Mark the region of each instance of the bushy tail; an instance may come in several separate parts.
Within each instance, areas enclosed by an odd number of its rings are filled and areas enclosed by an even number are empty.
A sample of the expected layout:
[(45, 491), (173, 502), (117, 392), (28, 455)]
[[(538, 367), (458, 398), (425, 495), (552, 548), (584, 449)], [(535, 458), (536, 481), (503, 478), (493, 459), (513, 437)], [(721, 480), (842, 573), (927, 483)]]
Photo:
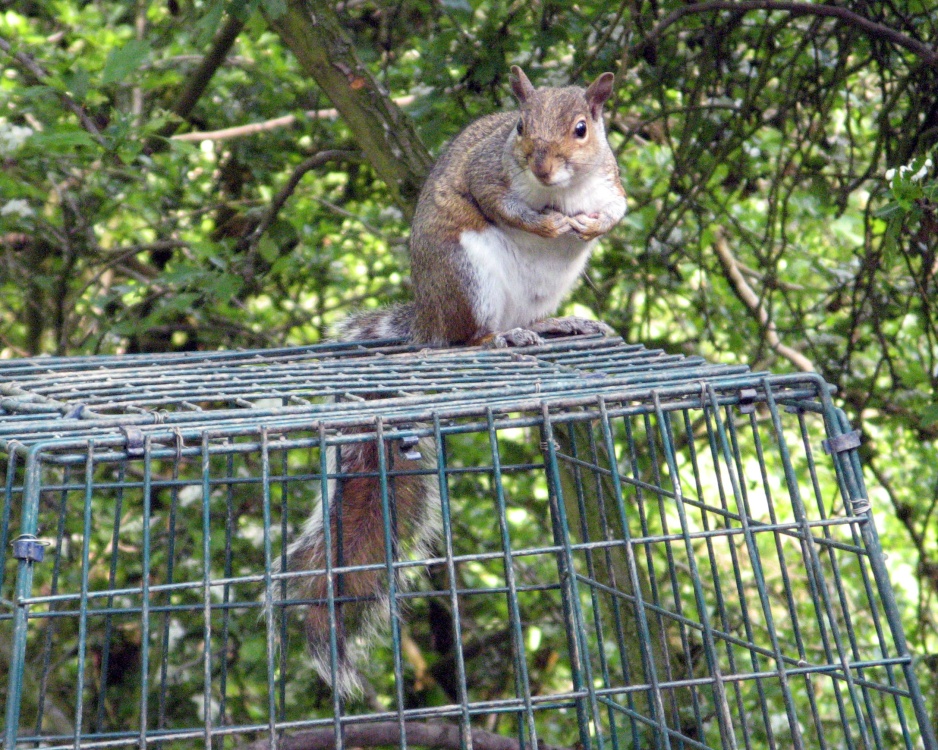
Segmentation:
[[(326, 504), (319, 498), (299, 537), (288, 546), (286, 567), (289, 572), (310, 571), (309, 575), (292, 578), (288, 586), (288, 599), (311, 600), (305, 616), (305, 630), (315, 668), (341, 694), (353, 693), (362, 686), (356, 665), (368, 651), (371, 642), (389, 621), (390, 609), (384, 510), (379, 471), (377, 439), (329, 448)], [(392, 560), (426, 558), (440, 532), (440, 504), (434, 443), (424, 439), (415, 446), (403, 446), (400, 440), (384, 441), (385, 465), (388, 471), (387, 494)], [(339, 327), (338, 338), (344, 341), (410, 337), (413, 306), (407, 304), (353, 315)], [(328, 581), (325, 572), (327, 555), (324, 531), (324, 504), (327, 509), (330, 533), (330, 556), (332, 569), (368, 565), (369, 569), (334, 573), (333, 579), (334, 625), (330, 618)], [(395, 584), (400, 591), (417, 576), (414, 572), (406, 575), (395, 573)], [(333, 626), (336, 646), (335, 661), (331, 649)]]
[[(323, 503), (320, 497), (301, 534), (288, 548), (287, 567), (290, 572), (311, 571), (311, 575), (294, 578), (288, 588), (289, 599), (312, 600), (305, 616), (305, 630), (314, 664), (320, 675), (338, 691), (348, 695), (361, 687), (357, 664), (367, 653), (370, 643), (389, 621), (390, 609), (384, 511), (378, 469), (378, 446), (374, 441), (341, 446), (341, 477), (328, 480), (328, 510), (332, 567), (373, 566), (366, 570), (334, 573), (333, 580), (335, 623), (331, 623), (328, 601), (329, 587), (325, 572), (326, 550), (323, 529)], [(388, 472), (388, 514), (391, 527), (391, 560), (427, 558), (440, 529), (439, 492), (434, 473), (398, 476), (396, 472), (431, 471), (435, 464), (431, 442), (420, 441), (421, 458), (407, 458), (398, 441), (387, 441), (385, 447)], [(395, 573), (397, 590), (404, 589), (415, 576)], [(330, 449), (329, 474), (334, 472), (336, 449)], [(336, 658), (333, 664), (330, 640), (335, 627)]]
[(376, 340), (398, 338), (411, 339), (413, 334), (413, 322), (415, 318), (415, 309), (413, 303), (403, 303), (379, 309), (360, 311), (345, 318), (336, 327), (336, 338), (341, 341)]

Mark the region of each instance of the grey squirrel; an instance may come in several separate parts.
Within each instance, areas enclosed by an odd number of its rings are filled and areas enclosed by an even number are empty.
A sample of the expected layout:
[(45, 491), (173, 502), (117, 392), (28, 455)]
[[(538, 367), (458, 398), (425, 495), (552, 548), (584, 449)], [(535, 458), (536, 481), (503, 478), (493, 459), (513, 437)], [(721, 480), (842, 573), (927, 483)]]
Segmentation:
[[(614, 74), (604, 72), (588, 87), (535, 88), (521, 69), (513, 65), (509, 82), (520, 106), (518, 111), (493, 114), (471, 123), (451, 143), (434, 166), (419, 197), (410, 237), (414, 302), (353, 315), (337, 329), (342, 341), (402, 338), (429, 346), (484, 343), (498, 347), (539, 344), (544, 335), (609, 334), (606, 324), (582, 318), (548, 318), (580, 275), (598, 238), (616, 226), (627, 205), (616, 159), (606, 138), (601, 110), (612, 92)], [(317, 671), (345, 695), (361, 685), (356, 665), (372, 632), (389, 619), (384, 522), (376, 440), (343, 445), (329, 454), (330, 475), (341, 465), (342, 479), (330, 479), (327, 488), (333, 566), (373, 565), (374, 569), (334, 575), (337, 663), (330, 658), (332, 631), (327, 600), (329, 584), (324, 574), (291, 579), (289, 596), (312, 601), (305, 617), (306, 634)], [(441, 527), (433, 441), (421, 440), (417, 450), (385, 445), (385, 465), (393, 472), (388, 487), (394, 559), (426, 557)], [(288, 571), (323, 570), (326, 561), (321, 500), (299, 536), (287, 549)], [(396, 577), (397, 586), (406, 586), (406, 576)]]

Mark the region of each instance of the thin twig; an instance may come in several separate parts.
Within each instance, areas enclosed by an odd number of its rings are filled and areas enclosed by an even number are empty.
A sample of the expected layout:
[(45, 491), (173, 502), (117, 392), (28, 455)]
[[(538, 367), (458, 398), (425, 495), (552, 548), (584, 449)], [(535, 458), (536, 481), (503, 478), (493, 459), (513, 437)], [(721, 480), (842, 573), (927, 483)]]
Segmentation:
[(781, 343), (776, 327), (758, 296), (746, 281), (722, 233), (717, 230), (714, 248), (726, 275), (738, 297), (756, 318), (765, 332), (765, 338), (771, 349), (801, 370), (807, 372), (817, 371), (811, 361), (801, 353)]
[(263, 218), (253, 230), (247, 233), (240, 239), (236, 248), (236, 253), (250, 251), (247, 260), (247, 267), (251, 276), (250, 270), (253, 264), (253, 249), (262, 235), (270, 226), (286, 202), (293, 193), (304, 175), (308, 172), (330, 161), (352, 158), (356, 156), (355, 152), (339, 150), (326, 150), (309, 157), (296, 167), (287, 182), (275, 196)]
[[(294, 115), (286, 115), (265, 121), (211, 131), (193, 132), (173, 135), (172, 140), (187, 141), (222, 140), (246, 136), (283, 127), (290, 126), (297, 122), (300, 116)], [(338, 117), (338, 110), (334, 108), (305, 111), (302, 116), (311, 119), (332, 119)], [(405, 106), (411, 104), (416, 98), (413, 94), (392, 99), (399, 106)]]
[(408, 244), (406, 237), (388, 237), (382, 231), (365, 220), (360, 216), (341, 207), (319, 196), (311, 196), (312, 199), (321, 205), (339, 215), (353, 220), (359, 223), (367, 232), (376, 237), (382, 238), (389, 246), (404, 246)]
[[(404, 722), (407, 747), (417, 746), (457, 750), (463, 747), (461, 727), (457, 724), (410, 722)], [(402, 743), (401, 728), (399, 722), (387, 722), (343, 726), (343, 739), (346, 746), (361, 747), (371, 747), (389, 745), (396, 746)], [(278, 750), (333, 750), (336, 746), (336, 736), (333, 728), (325, 728), (282, 737), (277, 744)], [(470, 729), (472, 745), (477, 750), (519, 750), (520, 745), (517, 739), (495, 734), (479, 729)], [(272, 747), (270, 740), (262, 740), (243, 747), (243, 750), (267, 750)], [(541, 742), (538, 750), (564, 750)]]
[(745, 12), (758, 10), (787, 12), (797, 16), (809, 15), (835, 18), (876, 38), (880, 38), (907, 49), (919, 56), (927, 65), (938, 66), (938, 51), (919, 41), (899, 32), (892, 28), (871, 20), (843, 7), (823, 4), (816, 4), (778, 0), (713, 0), (709, 2), (697, 3), (681, 6), (670, 13), (656, 25), (644, 42), (647, 43), (655, 40), (670, 26), (683, 17), (691, 14), (718, 11)]

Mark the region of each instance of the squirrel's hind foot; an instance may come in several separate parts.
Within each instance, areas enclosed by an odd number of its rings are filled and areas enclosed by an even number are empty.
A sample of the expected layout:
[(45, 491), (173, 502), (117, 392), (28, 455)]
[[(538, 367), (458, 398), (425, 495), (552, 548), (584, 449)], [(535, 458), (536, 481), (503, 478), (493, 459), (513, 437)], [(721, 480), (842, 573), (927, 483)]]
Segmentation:
[(496, 348), (504, 348), (542, 345), (546, 343), (544, 337), (559, 337), (585, 335), (599, 335), (608, 336), (615, 335), (614, 330), (604, 322), (573, 316), (560, 318), (549, 318), (536, 322), (528, 328), (515, 328), (502, 332), (489, 335), (470, 343)]
[(555, 337), (585, 335), (599, 335), (608, 336), (615, 335), (615, 331), (608, 325), (599, 321), (573, 316), (559, 318), (548, 318), (530, 325), (530, 331), (544, 336)]
[(514, 328), (500, 333), (492, 334), (487, 340), (483, 340), (484, 345), (494, 348), (503, 348), (541, 345), (545, 343), (542, 337), (535, 331), (523, 328)]

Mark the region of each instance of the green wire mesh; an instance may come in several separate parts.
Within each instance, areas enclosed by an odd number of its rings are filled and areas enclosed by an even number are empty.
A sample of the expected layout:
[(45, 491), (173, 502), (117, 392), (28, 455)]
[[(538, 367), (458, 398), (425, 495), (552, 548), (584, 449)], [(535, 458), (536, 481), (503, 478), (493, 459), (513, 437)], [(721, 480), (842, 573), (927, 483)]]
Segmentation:
[[(0, 531), (0, 649), (4, 747), (382, 747), (571, 748), (938, 748), (914, 673), (864, 487), (855, 436), (822, 380), (812, 375), (771, 376), (627, 345), (616, 339), (580, 338), (519, 350), (418, 350), (395, 342), (185, 355), (28, 359), (0, 362), (0, 432), (4, 494)], [(357, 441), (381, 442), (382, 501), (393, 524), (396, 448), (418, 438), (430, 460), (422, 470), (439, 485), (444, 533), (430, 559), (381, 557), (391, 623), (361, 667), (366, 693), (342, 699), (315, 675), (304, 647), (301, 617), (308, 603), (284, 595), (291, 575), (322, 576), (327, 570), (281, 573), (285, 552), (329, 479), (327, 454)]]

